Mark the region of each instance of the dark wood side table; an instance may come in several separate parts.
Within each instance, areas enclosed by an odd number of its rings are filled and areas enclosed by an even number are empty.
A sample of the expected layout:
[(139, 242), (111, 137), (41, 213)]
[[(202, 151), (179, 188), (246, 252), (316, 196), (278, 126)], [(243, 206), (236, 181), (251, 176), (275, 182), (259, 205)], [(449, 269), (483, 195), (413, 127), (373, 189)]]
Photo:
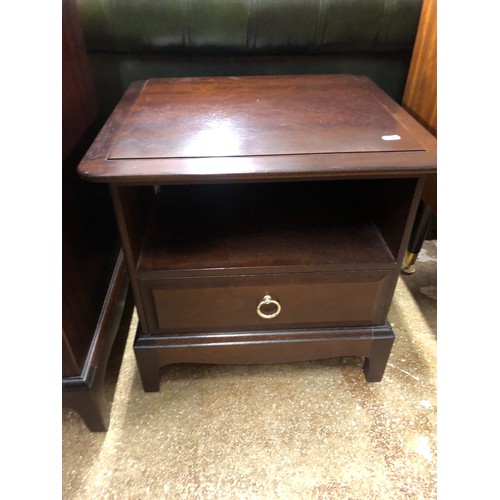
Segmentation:
[(345, 356), (365, 357), (364, 371), (367, 381), (381, 381), (395, 336), (386, 319), (421, 192), (424, 174), (436, 171), (436, 139), (367, 78), (347, 75), (316, 75), (312, 76), (287, 76), (157, 79), (132, 84), (80, 164), (79, 175), (93, 181), (109, 183), (140, 321), (135, 342), (136, 358), (145, 391), (159, 390), (159, 367), (169, 363), (268, 363)]

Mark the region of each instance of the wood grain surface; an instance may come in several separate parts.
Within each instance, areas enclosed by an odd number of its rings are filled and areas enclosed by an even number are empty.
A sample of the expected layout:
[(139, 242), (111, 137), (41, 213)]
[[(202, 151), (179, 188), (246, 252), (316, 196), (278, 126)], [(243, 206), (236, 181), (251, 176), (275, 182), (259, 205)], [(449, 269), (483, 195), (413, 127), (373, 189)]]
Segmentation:
[(62, 5), (62, 111), (62, 152), (63, 160), (67, 159), (72, 150), (78, 143), (96, 117), (98, 109), (90, 67), (82, 32), (75, 0), (63, 0)]
[[(403, 106), (428, 130), (435, 136), (437, 135), (437, 0), (424, 0), (415, 44), (408, 77), (403, 98)], [(422, 198), (433, 212), (437, 214), (437, 177), (434, 173), (426, 177)]]
[[(391, 271), (361, 271), (357, 272), (321, 273), (292, 273), (267, 275), (196, 278), (157, 280), (143, 283), (149, 288), (154, 306), (148, 323), (156, 325), (157, 331), (177, 333), (271, 329), (366, 325), (376, 325), (384, 322), (380, 303), (386, 296)], [(281, 304), (281, 310), (277, 316), (271, 319), (261, 318), (256, 311), (256, 307), (265, 295), (269, 295)], [(263, 306), (265, 314), (272, 314), (277, 311), (275, 305)]]
[(436, 167), (435, 139), (399, 106), (367, 78), (348, 75), (307, 75), (303, 76), (278, 76), (160, 79), (134, 83), (123, 98), (79, 168), (80, 175), (94, 181), (132, 183), (202, 182), (292, 177), (297, 178), (330, 178), (362, 172), (377, 174), (434, 172)]
[[(436, 138), (367, 78), (347, 75), (284, 76), (163, 79), (132, 83), (78, 168), (81, 177), (111, 184), (111, 191), (140, 321), (134, 348), (145, 391), (159, 390), (159, 367), (170, 362), (244, 363), (289, 361), (358, 354), (365, 357), (364, 371), (367, 381), (380, 381), (395, 337), (386, 319), (421, 192), (423, 174), (436, 171)], [(271, 295), (283, 305), (282, 311), (271, 323), (255, 312), (264, 295)]]
[(424, 0), (416, 39), (403, 100), (405, 108), (436, 136), (437, 133), (437, 0)]
[[(423, 149), (410, 132), (406, 130), (383, 108), (365, 85), (357, 78), (343, 75), (337, 78), (327, 76), (251, 77), (159, 79), (149, 80), (136, 100), (108, 156), (109, 159), (159, 158), (189, 158), (276, 155), (379, 151), (407, 151)], [(384, 140), (382, 137), (400, 135), (400, 140)]]

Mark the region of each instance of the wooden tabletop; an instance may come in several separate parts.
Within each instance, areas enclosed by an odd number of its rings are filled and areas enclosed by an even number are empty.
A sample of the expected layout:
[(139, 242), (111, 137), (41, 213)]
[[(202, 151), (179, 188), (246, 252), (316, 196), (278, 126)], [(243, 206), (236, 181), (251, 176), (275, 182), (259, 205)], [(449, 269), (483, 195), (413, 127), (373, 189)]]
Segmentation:
[(276, 76), (156, 79), (132, 83), (78, 168), (80, 175), (93, 181), (139, 183), (206, 182), (233, 180), (261, 180), (277, 178), (330, 178), (362, 174), (393, 175), (434, 172), (436, 168), (436, 139), (367, 78), (349, 75), (308, 75), (304, 76)]

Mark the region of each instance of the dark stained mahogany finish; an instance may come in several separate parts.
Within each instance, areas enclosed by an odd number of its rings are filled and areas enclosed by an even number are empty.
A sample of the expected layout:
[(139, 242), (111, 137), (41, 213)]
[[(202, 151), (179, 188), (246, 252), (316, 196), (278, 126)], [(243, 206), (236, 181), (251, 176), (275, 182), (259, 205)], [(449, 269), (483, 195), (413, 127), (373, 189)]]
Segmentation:
[(83, 35), (81, 30), (77, 7), (74, 0), (63, 0), (62, 5), (62, 104), (62, 154), (63, 160), (67, 160), (70, 155), (79, 144), (97, 115), (98, 107)]
[[(381, 381), (394, 338), (386, 319), (426, 173), (436, 171), (436, 143), (431, 135), (367, 78), (344, 75), (318, 75), (314, 76), (168, 79), (134, 83), (129, 89), (79, 166), (80, 175), (90, 180), (109, 183), (140, 320), (134, 349), (145, 391), (159, 390), (159, 368), (166, 363), (263, 363), (312, 359), (349, 355), (365, 357), (364, 374), (368, 381)], [(278, 300), (283, 310), (275, 318), (261, 319), (255, 310), (265, 294)], [(400, 140), (383, 140), (383, 136), (398, 135)]]
[(106, 186), (96, 186), (82, 181), (77, 172), (77, 166), (96, 133), (97, 103), (85, 46), (79, 23), (77, 6), (74, 0), (63, 0), (62, 7), (62, 209), (62, 407), (72, 407), (79, 413), (91, 431), (106, 431), (109, 422), (110, 402), (104, 391), (104, 379), (112, 346), (117, 356), (123, 350), (134, 302), (128, 297), (129, 281), (113, 216), (113, 210)]
[[(331, 153), (398, 151), (416, 151), (424, 149), (419, 142), (382, 107), (369, 87), (355, 77), (340, 77), (290, 76), (286, 77), (211, 78), (156, 80), (149, 80), (137, 98), (108, 155), (108, 159), (228, 157)], [(402, 138), (397, 141), (383, 140), (381, 136), (399, 134)]]
[[(246, 330), (296, 328), (365, 325), (376, 325), (384, 322), (385, 318), (380, 315), (382, 301), (386, 300), (390, 271), (360, 271), (356, 272), (263, 274), (257, 275), (153, 280), (141, 282), (145, 295), (151, 294), (146, 302), (155, 308), (148, 312), (149, 325), (153, 325), (151, 332), (164, 332), (181, 333), (205, 331), (224, 331), (237, 328)], [(280, 314), (271, 321), (258, 316), (256, 308), (261, 298), (268, 294), (278, 300), (282, 308)]]
[[(367, 78), (348, 75), (310, 75), (304, 76), (227, 77), (149, 80), (131, 86), (79, 167), (80, 175), (95, 181), (159, 184), (169, 182), (207, 182), (237, 180), (270, 180), (276, 178), (300, 179), (337, 177), (349, 175), (391, 173), (395, 174), (433, 172), (436, 166), (435, 139), (400, 107)], [(382, 136), (400, 135), (401, 139), (385, 141)], [(259, 106), (261, 95), (266, 108)]]
[[(111, 406), (105, 390), (105, 381), (109, 356), (113, 347), (117, 350), (117, 355), (123, 353), (134, 306), (131, 294), (129, 290), (129, 282), (122, 254), (120, 254), (103, 304), (101, 313), (96, 324), (93, 338), (87, 354), (87, 358), (78, 376), (68, 377), (63, 377), (62, 386), (62, 399), (63, 407), (70, 407), (77, 411), (91, 432), (102, 432), (108, 430)], [(116, 378), (112, 381), (116, 384)]]
[(373, 327), (294, 330), (247, 332), (181, 335), (145, 336), (139, 323), (135, 343), (135, 352), (145, 392), (158, 391), (160, 383), (159, 368), (167, 364), (180, 363), (245, 364), (263, 364), (313, 360), (344, 356), (357, 356), (365, 358), (363, 369), (366, 381), (378, 383), (382, 379), (395, 337), (389, 324)]
[[(366, 268), (374, 264), (385, 268), (394, 266), (396, 258), (391, 252), (373, 219), (373, 213), (381, 208), (377, 190), (370, 189), (370, 181), (331, 181), (327, 182), (290, 183), (230, 184), (162, 187), (156, 199), (152, 217), (149, 222), (137, 267), (138, 271), (149, 271), (209, 268), (229, 268), (282, 267), (319, 265)], [(398, 186), (405, 191), (414, 190), (414, 181), (404, 178)]]

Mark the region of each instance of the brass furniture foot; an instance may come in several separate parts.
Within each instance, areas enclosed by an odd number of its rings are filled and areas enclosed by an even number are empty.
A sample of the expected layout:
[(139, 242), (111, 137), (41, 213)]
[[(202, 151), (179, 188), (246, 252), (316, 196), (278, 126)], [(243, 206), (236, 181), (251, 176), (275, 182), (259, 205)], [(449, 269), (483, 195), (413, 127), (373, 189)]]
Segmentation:
[(417, 253), (413, 253), (408, 251), (406, 251), (405, 256), (403, 263), (402, 270), (404, 273), (409, 275), (414, 273), (416, 269), (415, 270), (415, 265), (414, 265), (417, 259), (418, 255)]

